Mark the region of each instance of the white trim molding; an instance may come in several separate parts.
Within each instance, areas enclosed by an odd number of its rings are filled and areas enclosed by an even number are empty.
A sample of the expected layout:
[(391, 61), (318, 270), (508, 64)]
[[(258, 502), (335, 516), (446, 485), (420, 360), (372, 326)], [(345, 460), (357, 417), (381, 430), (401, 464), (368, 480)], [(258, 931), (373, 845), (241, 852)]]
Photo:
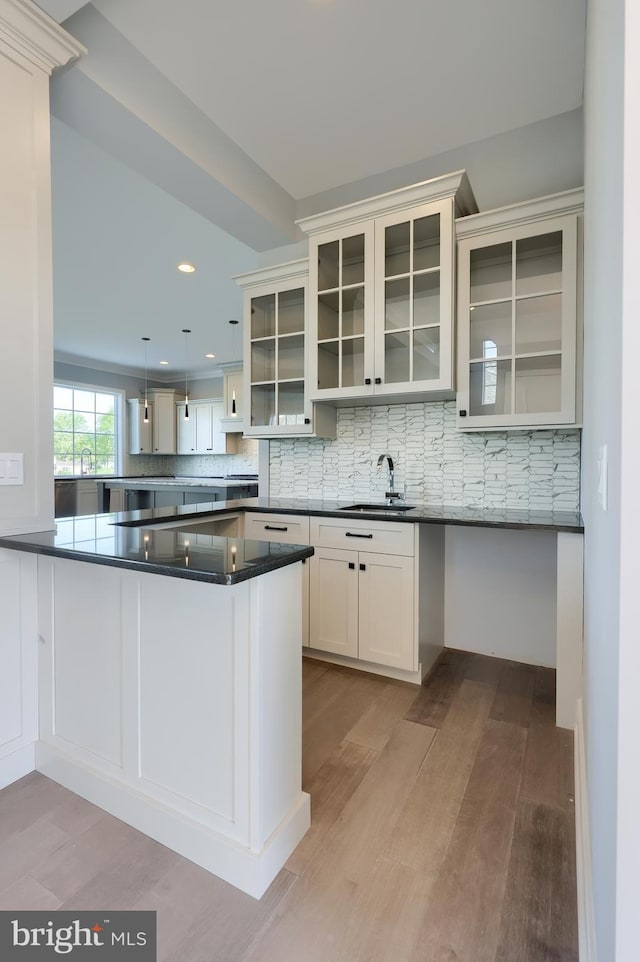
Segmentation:
[(61, 27), (30, 0), (0, 0), (0, 39), (17, 53), (50, 75), (56, 67), (63, 66), (87, 53), (87, 49)]
[(570, 214), (581, 214), (584, 206), (584, 188), (577, 188), (491, 210), (457, 218), (455, 224), (456, 240), (483, 234), (490, 230), (505, 229), (518, 225), (525, 225), (529, 223)]
[(579, 950), (579, 962), (597, 962), (592, 867), (589, 828), (588, 801), (584, 736), (583, 700), (579, 698), (577, 708), (577, 718), (575, 728), (574, 755), (575, 799), (577, 895)]
[(321, 233), (329, 229), (342, 228), (362, 223), (382, 214), (389, 214), (402, 211), (419, 205), (449, 198), (454, 198), (455, 212), (459, 217), (477, 212), (477, 204), (465, 171), (461, 170), (379, 195), (331, 210), (296, 220), (296, 224), (309, 236)]

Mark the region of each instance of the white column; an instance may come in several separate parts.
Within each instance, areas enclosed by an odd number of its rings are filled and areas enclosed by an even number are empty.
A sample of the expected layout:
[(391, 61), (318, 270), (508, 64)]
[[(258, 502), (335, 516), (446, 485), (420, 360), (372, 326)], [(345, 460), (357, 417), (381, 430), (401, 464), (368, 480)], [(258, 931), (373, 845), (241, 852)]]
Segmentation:
[[(0, 452), (20, 453), (24, 460), (24, 484), (0, 486), (0, 533), (7, 534), (47, 529), (53, 526), (53, 465), (52, 420), (53, 340), (49, 112), (49, 78), (53, 69), (80, 55), (85, 49), (29, 0), (0, 0), (0, 125), (2, 144), (0, 155)], [(37, 735), (35, 654), (37, 643), (33, 609), (35, 566), (3, 565), (3, 574), (16, 591), (4, 590), (0, 646), (0, 785), (6, 784), (33, 769), (33, 743)]]

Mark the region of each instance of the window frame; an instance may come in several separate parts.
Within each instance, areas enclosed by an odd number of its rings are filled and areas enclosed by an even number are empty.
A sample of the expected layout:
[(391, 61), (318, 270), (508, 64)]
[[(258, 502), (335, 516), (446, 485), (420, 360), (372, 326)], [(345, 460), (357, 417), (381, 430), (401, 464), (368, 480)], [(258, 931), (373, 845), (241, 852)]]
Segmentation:
[[(125, 436), (126, 427), (125, 412), (126, 392), (124, 389), (101, 385), (85, 383), (68, 379), (54, 378), (53, 387), (91, 392), (95, 394), (108, 394), (114, 396), (114, 427), (115, 447), (114, 470), (113, 475), (118, 476), (123, 473), (125, 453), (126, 449)], [(75, 474), (69, 475), (59, 475), (55, 473), (55, 454), (54, 456), (54, 477), (68, 478), (72, 477), (76, 478), (99, 479), (110, 475), (95, 474), (95, 466), (92, 474), (86, 475)], [(54, 413), (56, 409), (54, 401), (52, 409)], [(55, 433), (55, 427), (52, 431), (52, 440)]]

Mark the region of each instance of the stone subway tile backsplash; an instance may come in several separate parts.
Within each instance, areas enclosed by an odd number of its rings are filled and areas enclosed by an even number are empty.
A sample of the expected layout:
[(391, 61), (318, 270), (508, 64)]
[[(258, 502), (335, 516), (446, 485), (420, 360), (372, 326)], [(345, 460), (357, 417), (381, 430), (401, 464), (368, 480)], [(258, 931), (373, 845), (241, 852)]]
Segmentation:
[(410, 502), (538, 510), (579, 510), (580, 432), (576, 429), (512, 431), (463, 434), (456, 429), (455, 401), (337, 409), (337, 440), (278, 439), (270, 442), (270, 493), (272, 497), (324, 498), (382, 500), (387, 487), (387, 468), (377, 474), (376, 463), (379, 454), (389, 453), (395, 462), (397, 489), (406, 486), (406, 499)]

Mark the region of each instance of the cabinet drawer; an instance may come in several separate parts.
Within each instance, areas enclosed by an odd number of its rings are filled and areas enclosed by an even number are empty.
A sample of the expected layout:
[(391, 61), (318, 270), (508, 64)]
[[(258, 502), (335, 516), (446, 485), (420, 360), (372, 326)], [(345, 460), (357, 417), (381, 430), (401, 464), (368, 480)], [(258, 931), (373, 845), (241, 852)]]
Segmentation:
[(325, 518), (311, 517), (310, 522), (310, 543), (317, 546), (347, 549), (388, 554), (410, 556), (414, 556), (414, 525), (409, 523), (401, 523), (389, 521), (366, 521), (362, 519), (346, 520), (335, 518)]
[(305, 516), (284, 515), (276, 514), (261, 514), (246, 512), (245, 517), (245, 524), (244, 535), (245, 539), (252, 539), (279, 542), (287, 544), (309, 544), (309, 518)]

